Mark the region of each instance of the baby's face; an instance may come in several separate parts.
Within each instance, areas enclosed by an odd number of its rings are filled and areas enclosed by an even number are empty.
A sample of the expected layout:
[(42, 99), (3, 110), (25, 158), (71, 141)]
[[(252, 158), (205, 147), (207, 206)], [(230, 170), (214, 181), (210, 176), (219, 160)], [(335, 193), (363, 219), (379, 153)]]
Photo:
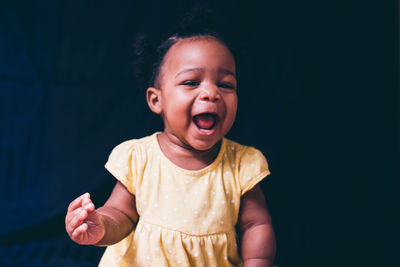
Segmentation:
[(237, 95), (236, 88), (237, 84), (235, 70), (235, 61), (230, 51), (225, 45), (213, 38), (205, 38), (201, 39), (185, 39), (172, 46), (166, 55), (161, 69), (160, 84), (161, 113), (165, 127), (164, 132), (174, 137), (185, 146), (189, 146), (192, 149), (204, 151), (210, 149), (215, 145), (225, 136), (232, 126), (235, 119), (237, 108)]

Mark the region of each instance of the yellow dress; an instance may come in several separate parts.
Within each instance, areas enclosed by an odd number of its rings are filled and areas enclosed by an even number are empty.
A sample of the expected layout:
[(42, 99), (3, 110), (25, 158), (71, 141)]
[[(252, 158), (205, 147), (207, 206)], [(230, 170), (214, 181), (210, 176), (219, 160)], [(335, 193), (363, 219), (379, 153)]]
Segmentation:
[(105, 166), (131, 193), (135, 195), (137, 211), (140, 217), (136, 229), (120, 242), (107, 248), (98, 266), (155, 266), (159, 267), (170, 266), (242, 266), (242, 261), (239, 255), (236, 239), (235, 227), (238, 217), (241, 196), (256, 185), (261, 180), (270, 174), (266, 159), (260, 151), (252, 147), (244, 146), (224, 138), (218, 155), (213, 163), (201, 170), (193, 171), (180, 168), (173, 163), (162, 153), (157, 140), (157, 133), (150, 136), (124, 142), (114, 148)]

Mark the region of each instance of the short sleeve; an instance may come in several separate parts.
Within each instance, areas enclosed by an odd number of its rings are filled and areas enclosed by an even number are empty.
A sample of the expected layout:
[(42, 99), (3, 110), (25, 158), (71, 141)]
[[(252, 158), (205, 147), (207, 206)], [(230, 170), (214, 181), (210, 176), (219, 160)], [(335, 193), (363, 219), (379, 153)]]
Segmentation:
[(132, 168), (136, 166), (135, 161), (135, 152), (134, 145), (131, 141), (127, 141), (122, 143), (114, 148), (109, 156), (108, 160), (105, 165), (105, 168), (119, 181), (127, 188), (130, 193), (135, 194), (136, 190), (135, 182), (134, 177), (136, 177), (136, 173)]
[(270, 174), (267, 161), (264, 155), (258, 150), (252, 147), (247, 147), (240, 159), (240, 165), (239, 174), (241, 195), (243, 195), (250, 190), (258, 183), (263, 179)]

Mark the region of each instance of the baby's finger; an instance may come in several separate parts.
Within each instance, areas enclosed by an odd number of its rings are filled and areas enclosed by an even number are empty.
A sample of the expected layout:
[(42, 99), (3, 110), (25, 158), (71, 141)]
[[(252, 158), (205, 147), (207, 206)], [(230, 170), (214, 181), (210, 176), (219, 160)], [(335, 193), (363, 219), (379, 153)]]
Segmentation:
[(95, 207), (93, 203), (90, 203), (85, 206), (83, 208), (89, 213), (95, 210)]
[(87, 218), (88, 214), (86, 210), (82, 209), (81, 208), (80, 212), (73, 217), (68, 224), (68, 229), (71, 233), (83, 224), (84, 220)]
[(69, 225), (72, 221), (73, 220), (78, 217), (78, 219), (81, 215), (81, 212), (85, 209), (81, 207), (78, 208), (68, 213), (67, 214), (65, 220), (66, 225)]
[(86, 193), (80, 196), (70, 203), (69, 207), (68, 208), (68, 212), (71, 212), (76, 209), (80, 207), (82, 202), (85, 198), (89, 198), (90, 196), (90, 194), (88, 193)]
[[(71, 220), (75, 218), (79, 213), (82, 209), (81, 207), (76, 209), (75, 210), (69, 211), (68, 211), (66, 215), (65, 220), (66, 228), (70, 224)], [(68, 231), (68, 228), (67, 229)]]
[(83, 234), (87, 231), (88, 227), (89, 226), (85, 223), (84, 223), (78, 227), (73, 231), (71, 236), (73, 239), (77, 239)]
[(82, 207), (83, 207), (93, 202), (91, 200), (89, 197), (85, 197), (82, 201)]

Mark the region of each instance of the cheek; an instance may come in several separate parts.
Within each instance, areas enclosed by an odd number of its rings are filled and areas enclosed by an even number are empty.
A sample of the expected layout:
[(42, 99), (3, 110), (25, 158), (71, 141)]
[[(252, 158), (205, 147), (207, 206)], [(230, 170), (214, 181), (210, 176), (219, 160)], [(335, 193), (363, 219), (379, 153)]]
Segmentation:
[(168, 99), (166, 105), (168, 105), (170, 110), (173, 110), (180, 113), (182, 117), (183, 116), (189, 114), (191, 106), (192, 106), (194, 97), (190, 94), (186, 92), (182, 92), (182, 91), (178, 89), (173, 92), (169, 94)]
[(179, 126), (177, 127), (186, 126), (189, 122), (190, 118), (190, 105), (183, 99), (177, 96), (173, 96), (175, 97), (169, 99), (169, 100), (166, 104), (165, 101), (163, 107), (164, 115), (169, 122), (169, 124)]

